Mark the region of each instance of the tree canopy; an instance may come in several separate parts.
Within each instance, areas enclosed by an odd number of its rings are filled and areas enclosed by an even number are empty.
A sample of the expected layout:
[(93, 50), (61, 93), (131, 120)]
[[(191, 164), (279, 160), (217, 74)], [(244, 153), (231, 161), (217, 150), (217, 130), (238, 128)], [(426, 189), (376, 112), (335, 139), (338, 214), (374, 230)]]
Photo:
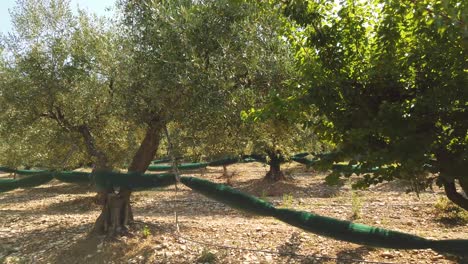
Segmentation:
[[(457, 183), (467, 192), (468, 180), (465, 169), (468, 164), (468, 84), (466, 51), (468, 34), (466, 19), (467, 2), (451, 0), (431, 1), (263, 1), (206, 0), (142, 1), (121, 0), (117, 2), (117, 17), (113, 20), (106, 20), (82, 11), (74, 15), (67, 0), (32, 1), (24, 0), (12, 12), (14, 31), (2, 37), (0, 69), (0, 162), (11, 167), (28, 166), (61, 169), (93, 164), (96, 170), (126, 169), (133, 173), (143, 173), (161, 146), (164, 130), (168, 128), (181, 155), (202, 158), (259, 153), (269, 157), (271, 176), (280, 172), (279, 164), (290, 154), (302, 150), (316, 152), (319, 165), (331, 168), (338, 162), (348, 162), (346, 176), (354, 173), (362, 176), (355, 187), (362, 187), (395, 179), (411, 180), (416, 190), (426, 187), (437, 178), (451, 200), (467, 210), (468, 201), (457, 189)], [(128, 215), (131, 188), (122, 188), (119, 193), (125, 200), (119, 214)], [(342, 174), (335, 172), (328, 176), (328, 182), (336, 181)], [(102, 191), (108, 200), (116, 193), (110, 189)], [(328, 155), (318, 155), (330, 146), (335, 150)]]
[(285, 15), (296, 21), (298, 34), (292, 40), (296, 45), (298, 63), (307, 80), (304, 88), (306, 95), (295, 99), (303, 103), (302, 109), (315, 105), (318, 113), (326, 118), (319, 125), (322, 137), (338, 144), (337, 152), (330, 161), (350, 160), (350, 165), (359, 165), (363, 177), (358, 186), (363, 186), (397, 178), (409, 179), (416, 184), (426, 186), (431, 180), (428, 173), (437, 173), (439, 183), (443, 184), (449, 198), (466, 209), (468, 208), (467, 200), (455, 191), (454, 179), (458, 180), (463, 189), (467, 192), (468, 138), (468, 84), (466, 51), (468, 32), (466, 24), (466, 3), (462, 1), (375, 1), (367, 2), (343, 1), (338, 4), (304, 1), (289, 1), (284, 7)]
[(2, 68), (1, 100), (2, 136), (5, 150), (13, 155), (2, 155), (3, 162), (16, 166), (23, 165), (49, 167), (60, 167), (65, 154), (74, 149), (73, 162), (67, 166), (75, 166), (86, 163), (92, 159), (98, 159), (102, 162), (111, 164), (122, 163), (126, 156), (126, 150), (134, 143), (121, 136), (127, 125), (115, 117), (120, 108), (116, 105), (113, 90), (115, 75), (114, 66), (116, 62), (113, 55), (114, 49), (113, 35), (105, 21), (81, 11), (74, 15), (66, 1), (24, 1), (11, 12), (15, 30), (2, 38), (4, 49), (3, 57), (5, 61)]

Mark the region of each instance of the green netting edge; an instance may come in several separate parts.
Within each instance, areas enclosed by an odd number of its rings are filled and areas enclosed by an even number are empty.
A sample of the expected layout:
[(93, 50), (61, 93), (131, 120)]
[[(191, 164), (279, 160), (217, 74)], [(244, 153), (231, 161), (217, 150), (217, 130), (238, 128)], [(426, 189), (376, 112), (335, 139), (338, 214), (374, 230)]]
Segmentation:
[(254, 214), (259, 215), (267, 216), (271, 216), (274, 211), (274, 207), (269, 203), (255, 197), (242, 192), (235, 189), (229, 186), (221, 184), (217, 184), (210, 181), (198, 178), (192, 177), (187, 177), (181, 176), (181, 182), (185, 185), (198, 192), (208, 197), (216, 200), (226, 204), (234, 208)]
[[(344, 241), (376, 247), (400, 249), (418, 249), (431, 248), (439, 252), (463, 255), (468, 255), (468, 240), (463, 239), (445, 240), (430, 240), (417, 236), (401, 232), (384, 229), (318, 215), (307, 212), (288, 209), (277, 209), (267, 202), (223, 184), (217, 184), (210, 181), (193, 177), (181, 177), (181, 182), (190, 188), (204, 195), (234, 208), (257, 215), (274, 217), (284, 222), (313, 233)], [(175, 183), (175, 176), (171, 174), (154, 174), (122, 173), (103, 171), (93, 173), (98, 190), (118, 186), (125, 186), (133, 189), (168, 186)], [(81, 172), (60, 172), (19, 170), (15, 173), (31, 176), (16, 180), (6, 179), (0, 181), (0, 193), (18, 188), (33, 187), (46, 183), (55, 177), (59, 179), (67, 179), (78, 178), (82, 180), (89, 177), (87, 173)]]
[(11, 173), (13, 173), (17, 170), (13, 169), (6, 167), (0, 166), (0, 172)]
[(152, 174), (130, 173), (123, 173), (103, 171), (96, 171), (93, 175), (97, 190), (104, 190), (109, 189), (115, 187), (125, 187), (133, 189), (140, 189), (160, 187), (165, 187), (171, 185), (175, 183), (175, 174)]
[(164, 158), (160, 159), (151, 161), (151, 164), (155, 164), (166, 163), (171, 162), (171, 159), (169, 158)]
[(53, 179), (53, 175), (50, 173), (37, 173), (37, 174), (26, 177), (19, 179), (8, 179), (0, 181), (0, 192), (5, 192), (13, 190), (19, 188), (28, 188), (38, 186), (46, 183)]
[(91, 180), (91, 173), (87, 172), (71, 171), (65, 171), (63, 172), (58, 172), (54, 173), (54, 178), (60, 181), (70, 183), (89, 183)]
[[(180, 170), (190, 170), (204, 168), (208, 166), (208, 163), (183, 163), (185, 164), (181, 164), (176, 167)], [(150, 165), (147, 170), (150, 171), (168, 171), (172, 169), (172, 165)]]
[(418, 236), (396, 231), (375, 227), (318, 215), (303, 211), (299, 211), (288, 209), (277, 209), (270, 204), (262, 200), (228, 186), (193, 177), (182, 177), (181, 182), (196, 191), (208, 197), (221, 202), (234, 208), (249, 212), (257, 215), (270, 216), (289, 224), (310, 232), (335, 239), (369, 246), (399, 249), (421, 249), (430, 248), (443, 253), (450, 253), (460, 255), (468, 255), (468, 240), (461, 239), (457, 240), (429, 240)]
[(221, 159), (209, 162), (208, 165), (209, 166), (225, 166), (234, 164), (239, 162), (241, 160), (237, 157), (230, 157), (222, 159)]

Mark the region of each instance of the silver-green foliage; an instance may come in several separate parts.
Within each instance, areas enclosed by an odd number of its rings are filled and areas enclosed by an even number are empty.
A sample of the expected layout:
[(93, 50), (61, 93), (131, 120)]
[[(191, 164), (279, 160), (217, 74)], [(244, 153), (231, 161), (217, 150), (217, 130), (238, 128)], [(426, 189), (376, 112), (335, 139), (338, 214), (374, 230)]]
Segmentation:
[(6, 152), (0, 154), (2, 162), (13, 165), (38, 165), (56, 167), (72, 149), (77, 149), (70, 164), (90, 161), (82, 131), (87, 130), (93, 136), (95, 147), (106, 151), (111, 163), (121, 161), (125, 158), (122, 150), (129, 146), (126, 138), (115, 132), (129, 126), (117, 118), (119, 109), (116, 105), (113, 90), (115, 76), (114, 63), (115, 43), (113, 43), (113, 34), (102, 19), (79, 10), (77, 15), (73, 14), (68, 1), (53, 0), (49, 1), (18, 1), (18, 5), (11, 12), (14, 27), (12, 32), (2, 38), (4, 64), (2, 65), (0, 86), (1, 128), (2, 146)]

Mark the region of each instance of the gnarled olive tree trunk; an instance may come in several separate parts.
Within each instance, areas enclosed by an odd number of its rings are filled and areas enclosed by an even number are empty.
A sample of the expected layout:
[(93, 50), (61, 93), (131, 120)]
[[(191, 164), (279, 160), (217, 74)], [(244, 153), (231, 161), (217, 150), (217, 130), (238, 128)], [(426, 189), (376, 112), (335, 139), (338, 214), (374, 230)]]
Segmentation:
[[(448, 199), (462, 208), (466, 210), (468, 210), (468, 199), (458, 192), (456, 187), (455, 180), (450, 178), (441, 176), (441, 181), (444, 187), (445, 193)], [(463, 191), (468, 195), (468, 184), (466, 179), (461, 179), (463, 180), (458, 179), (458, 180)]]
[(275, 181), (285, 180), (286, 178), (284, 174), (281, 170), (281, 163), (283, 163), (285, 159), (284, 158), (280, 151), (276, 150), (271, 150), (273, 151), (267, 151), (267, 154), (269, 158), (269, 162), (268, 163), (270, 167), (270, 168), (266, 175), (264, 179), (267, 180), (277, 182)]
[(468, 178), (466, 175), (466, 168), (467, 164), (459, 159), (455, 156), (451, 155), (445, 150), (441, 150), (436, 154), (438, 166), (440, 171), (439, 180), (443, 184), (446, 196), (450, 200), (462, 208), (468, 211), (468, 199), (459, 192), (457, 190), (456, 184), (456, 180), (458, 180), (459, 185), (466, 195), (468, 195)]
[[(107, 234), (112, 236), (121, 234), (127, 232), (127, 227), (133, 220), (133, 214), (130, 201), (132, 190), (127, 187), (122, 187), (118, 190), (105, 190), (99, 194), (99, 201), (102, 206), (102, 210), (100, 215), (96, 221), (94, 228), (94, 232), (100, 234)], [(158, 149), (161, 137), (162, 125), (160, 121), (154, 121), (149, 125), (144, 138), (133, 158), (128, 170), (130, 172), (144, 173), (147, 169)]]

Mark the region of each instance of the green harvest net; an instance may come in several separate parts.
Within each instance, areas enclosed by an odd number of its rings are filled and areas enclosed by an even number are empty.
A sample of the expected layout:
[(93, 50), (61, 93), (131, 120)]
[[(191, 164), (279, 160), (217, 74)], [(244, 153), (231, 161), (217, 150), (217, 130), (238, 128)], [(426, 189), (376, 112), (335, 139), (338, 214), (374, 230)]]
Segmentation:
[(299, 211), (288, 209), (277, 209), (270, 204), (253, 196), (239, 191), (223, 184), (218, 184), (205, 180), (192, 177), (182, 177), (181, 182), (196, 191), (208, 197), (216, 200), (232, 207), (258, 215), (267, 216), (271, 216), (286, 223), (310, 232), (335, 239), (369, 246), (399, 249), (420, 249), (431, 248), (440, 252), (461, 255), (468, 255), (468, 240), (464, 239), (454, 240), (430, 240), (417, 236), (401, 232), (384, 229), (318, 215), (303, 211)]
[(90, 179), (91, 173), (87, 172), (71, 171), (65, 171), (61, 172), (58, 172), (54, 173), (54, 178), (60, 181), (70, 183), (88, 183), (92, 180)]
[(52, 173), (45, 170), (15, 170), (15, 173), (19, 175), (36, 175), (40, 173)]
[(38, 186), (46, 183), (53, 179), (53, 174), (49, 172), (44, 172), (42, 173), (37, 173), (33, 175), (19, 179), (4, 179), (0, 181), (0, 192), (5, 192), (19, 188), (26, 188)]
[(171, 159), (169, 158), (164, 158), (160, 159), (151, 161), (151, 164), (155, 164), (166, 163), (171, 162)]
[(239, 162), (240, 160), (239, 158), (235, 157), (228, 157), (226, 158), (225, 158), (209, 162), (208, 165), (209, 166), (226, 166), (234, 164)]
[(423, 238), (408, 234), (365, 225), (318, 215), (303, 211), (299, 211), (288, 209), (276, 209), (274, 216), (281, 221), (319, 235), (325, 236), (344, 241), (377, 247), (409, 249), (429, 248), (429, 241)]
[[(179, 165), (176, 167), (180, 170), (192, 170), (197, 169), (204, 168), (208, 166), (208, 163), (184, 163)], [(172, 169), (172, 166), (170, 165), (150, 165), (147, 170), (150, 171), (168, 171)]]
[(271, 204), (264, 201), (255, 197), (239, 191), (226, 185), (221, 184), (217, 184), (210, 181), (198, 178), (192, 177), (181, 177), (181, 182), (185, 185), (198, 192), (208, 197), (221, 202), (230, 206), (234, 208), (254, 214), (259, 215), (267, 216), (271, 216), (274, 212), (274, 208)]
[[(335, 239), (369, 246), (399, 249), (421, 249), (430, 248), (439, 252), (460, 255), (468, 255), (468, 239), (432, 240), (401, 232), (384, 229), (318, 215), (309, 212), (275, 208), (271, 204), (251, 195), (242, 192), (226, 185), (214, 183), (210, 181), (193, 177), (181, 177), (181, 182), (195, 191), (234, 208), (257, 215), (273, 217), (286, 223), (310, 232)], [(127, 187), (137, 189), (168, 186), (175, 183), (175, 174), (154, 174), (122, 173), (103, 171), (93, 172), (93, 178), (98, 189), (107, 189), (113, 187)], [(90, 177), (87, 173), (76, 172), (28, 171), (24, 170), (15, 172), (16, 174), (31, 175), (18, 180), (9, 179), (0, 180), (0, 193), (18, 188), (33, 187), (46, 183), (55, 177), (60, 180), (72, 182), (84, 181)]]
[(316, 163), (316, 160), (312, 160), (306, 157), (307, 156), (300, 157), (302, 156), (294, 156), (290, 158), (292, 159), (291, 160), (295, 161), (302, 164), (309, 166), (314, 165), (312, 164)]
[(104, 171), (99, 171), (94, 173), (93, 173), (96, 186), (98, 190), (104, 190), (109, 189), (115, 187), (125, 187), (135, 189), (141, 189), (159, 187), (165, 187), (171, 185), (175, 183), (175, 174), (151, 174), (129, 173), (123, 173)]
[(0, 166), (0, 172), (11, 173), (13, 173), (17, 170), (13, 169), (6, 167)]

